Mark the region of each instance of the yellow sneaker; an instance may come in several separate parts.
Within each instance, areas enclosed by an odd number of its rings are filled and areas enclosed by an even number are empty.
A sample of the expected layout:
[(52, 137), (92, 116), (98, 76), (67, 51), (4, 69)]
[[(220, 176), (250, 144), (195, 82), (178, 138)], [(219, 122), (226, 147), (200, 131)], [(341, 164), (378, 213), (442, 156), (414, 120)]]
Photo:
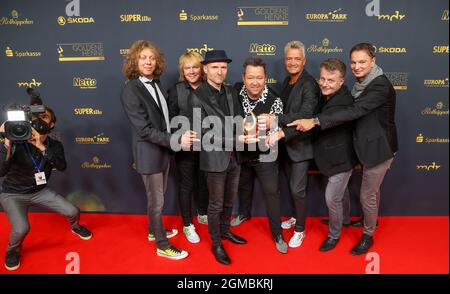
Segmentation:
[(157, 255), (163, 257), (170, 259), (177, 260), (183, 259), (187, 257), (188, 256), (188, 252), (179, 249), (171, 245), (169, 245), (169, 247), (163, 250), (158, 248), (157, 251)]

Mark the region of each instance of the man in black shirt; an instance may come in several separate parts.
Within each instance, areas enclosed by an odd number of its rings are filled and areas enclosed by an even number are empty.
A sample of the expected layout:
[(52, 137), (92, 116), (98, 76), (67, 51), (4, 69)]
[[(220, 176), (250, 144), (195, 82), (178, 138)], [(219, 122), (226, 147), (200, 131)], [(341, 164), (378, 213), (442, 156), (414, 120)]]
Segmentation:
[[(4, 177), (0, 202), (12, 227), (5, 259), (5, 267), (9, 270), (17, 270), (20, 266), (20, 251), (24, 240), (29, 230), (28, 209), (32, 206), (39, 206), (60, 213), (68, 218), (72, 231), (84, 240), (89, 240), (93, 234), (86, 228), (79, 224), (79, 209), (66, 200), (61, 196), (46, 186), (53, 168), (62, 172), (67, 168), (62, 143), (49, 137), (48, 132), (54, 127), (56, 120), (54, 112), (46, 106), (45, 111), (32, 120), (41, 120), (41, 124), (45, 126), (40, 134), (33, 128), (31, 139), (24, 143), (14, 143), (6, 138), (0, 146), (0, 176)], [(4, 123), (0, 128), (0, 132), (4, 132)]]

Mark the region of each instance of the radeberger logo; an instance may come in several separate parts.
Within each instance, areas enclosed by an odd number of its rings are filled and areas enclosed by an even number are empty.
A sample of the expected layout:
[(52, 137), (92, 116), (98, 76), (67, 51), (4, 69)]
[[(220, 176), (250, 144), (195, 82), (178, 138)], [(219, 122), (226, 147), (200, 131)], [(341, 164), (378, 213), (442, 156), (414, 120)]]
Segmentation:
[(406, 16), (406, 14), (401, 14), (398, 10), (393, 14), (382, 14), (378, 15), (378, 20), (383, 20), (392, 22), (393, 21), (402, 21)]
[(433, 53), (436, 54), (449, 54), (449, 46), (447, 45), (448, 46), (442, 45), (435, 45), (437, 46), (433, 46)]
[(74, 114), (77, 115), (102, 115), (103, 113), (103, 111), (98, 109), (88, 108), (74, 108)]
[(64, 44), (57, 44), (57, 50), (60, 62), (77, 61), (101, 61), (105, 60), (103, 49), (103, 43), (66, 43)]
[(14, 51), (11, 47), (7, 46), (5, 50), (5, 55), (8, 57), (15, 57), (19, 58), (26, 57), (41, 57), (42, 55), (42, 53), (38, 51)]
[(34, 77), (31, 81), (27, 82), (28, 81), (17, 82), (18, 87), (31, 87), (35, 88), (33, 87), (38, 87), (42, 85), (42, 82), (37, 81)]
[(395, 90), (407, 90), (408, 88), (408, 73), (404, 72), (385, 72), (386, 77), (389, 79), (393, 86)]
[(250, 45), (249, 52), (253, 54), (260, 55), (264, 55), (271, 56), (275, 55), (276, 50), (277, 46), (273, 44), (255, 43), (251, 43)]
[(342, 8), (338, 8), (338, 9), (328, 12), (324, 13), (309, 13), (305, 15), (306, 20), (310, 21), (311, 22), (343, 22), (348, 20), (348, 14), (344, 13), (343, 14)]
[(97, 87), (97, 80), (93, 78), (89, 78), (85, 77), (85, 78), (78, 77), (74, 77), (73, 80), (73, 86), (82, 89), (96, 89)]
[(61, 26), (63, 26), (67, 24), (82, 24), (95, 23), (95, 19), (92, 17), (69, 17), (59, 16), (57, 19), (57, 23)]
[(11, 11), (11, 15), (10, 19), (9, 17), (2, 16), (4, 17), (0, 17), (0, 26), (3, 25), (12, 25), (19, 26), (26, 25), (30, 25), (34, 24), (34, 21), (27, 18), (23, 19), (19, 19), (19, 13), (17, 10), (13, 10)]
[(441, 138), (435, 137), (437, 138), (432, 138), (424, 137), (422, 133), (418, 133), (420, 134), (416, 137), (416, 143), (425, 143), (429, 144), (434, 143), (449, 143), (449, 139), (447, 138)]
[(384, 46), (379, 47), (373, 46), (375, 48), (375, 52), (382, 54), (386, 53), (389, 54), (400, 54), (407, 53), (407, 49), (403, 47), (382, 47)]
[(188, 14), (184, 9), (180, 11), (179, 16), (179, 20), (184, 22), (185, 21), (191, 21), (195, 22), (202, 21), (218, 21), (219, 19), (219, 15), (212, 15), (198, 14), (200, 15)]
[(428, 79), (424, 80), (424, 85), (427, 87), (449, 87), (449, 78), (444, 78), (446, 79)]
[(120, 17), (120, 22), (149, 22), (153, 19), (150, 16), (138, 14), (121, 14)]
[(91, 163), (87, 161), (81, 164), (81, 168), (86, 169), (107, 169), (112, 168), (112, 165), (105, 163), (101, 163), (101, 162), (98, 156), (94, 156), (92, 159)]
[(310, 53), (319, 53), (323, 54), (338, 53), (342, 53), (343, 51), (343, 49), (336, 46), (333, 47), (329, 45), (331, 43), (329, 39), (328, 38), (324, 38), (326, 39), (323, 39), (321, 45), (318, 45), (314, 44), (307, 48), (307, 52)]
[(444, 10), (441, 18), (442, 21), (449, 21), (449, 10)]
[(437, 162), (433, 162), (430, 164), (424, 164), (416, 165), (416, 169), (419, 170), (426, 170), (428, 171), (433, 170), (437, 170), (442, 166), (436, 163)]
[(245, 7), (237, 7), (237, 25), (240, 26), (271, 25), (288, 25), (288, 6), (247, 6)]
[(111, 143), (110, 142), (110, 138), (103, 135), (105, 134), (101, 133), (97, 135), (92, 137), (75, 137), (75, 143), (80, 144), (102, 144), (102, 145)]
[(449, 114), (449, 108), (445, 109), (445, 106), (443, 102), (439, 101), (436, 105), (435, 107), (427, 107), (421, 111), (421, 114), (424, 115), (445, 116), (448, 116)]
[(203, 44), (203, 46), (199, 48), (186, 48), (187, 52), (196, 52), (200, 54), (206, 53), (206, 52), (214, 50), (214, 48), (209, 48), (207, 44)]

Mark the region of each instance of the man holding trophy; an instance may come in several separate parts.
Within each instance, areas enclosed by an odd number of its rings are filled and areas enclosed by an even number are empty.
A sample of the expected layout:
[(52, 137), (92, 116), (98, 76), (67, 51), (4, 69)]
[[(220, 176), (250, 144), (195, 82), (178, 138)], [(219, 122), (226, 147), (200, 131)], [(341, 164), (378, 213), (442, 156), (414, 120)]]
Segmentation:
[(266, 84), (266, 64), (262, 59), (250, 57), (244, 62), (243, 83), (237, 83), (235, 87), (239, 94), (239, 99), (241, 103), (245, 117), (243, 126), (247, 144), (245, 152), (242, 155), (241, 171), (239, 183), (239, 213), (231, 222), (231, 226), (238, 226), (244, 221), (251, 218), (252, 199), (255, 174), (259, 180), (265, 196), (265, 201), (270, 228), (277, 250), (283, 253), (287, 253), (287, 243), (283, 240), (280, 218), (279, 172), (277, 156), (269, 156), (270, 152), (265, 144), (265, 139), (267, 131), (265, 122), (258, 122), (256, 117), (262, 113), (277, 115), (283, 113), (283, 105), (282, 100), (271, 91), (269, 89)]

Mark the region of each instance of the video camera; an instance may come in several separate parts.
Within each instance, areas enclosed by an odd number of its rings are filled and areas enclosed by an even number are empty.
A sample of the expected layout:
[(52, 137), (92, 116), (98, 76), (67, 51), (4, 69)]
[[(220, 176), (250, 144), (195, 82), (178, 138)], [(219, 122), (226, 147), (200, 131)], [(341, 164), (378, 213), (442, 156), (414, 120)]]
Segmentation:
[(33, 121), (33, 116), (45, 112), (45, 108), (40, 98), (40, 94), (29, 87), (26, 92), (31, 96), (31, 105), (11, 105), (6, 107), (7, 119), (5, 123), (5, 131), (2, 135), (13, 142), (20, 143), (28, 141), (31, 137), (33, 128), (40, 133), (45, 132), (48, 127), (39, 119)]

